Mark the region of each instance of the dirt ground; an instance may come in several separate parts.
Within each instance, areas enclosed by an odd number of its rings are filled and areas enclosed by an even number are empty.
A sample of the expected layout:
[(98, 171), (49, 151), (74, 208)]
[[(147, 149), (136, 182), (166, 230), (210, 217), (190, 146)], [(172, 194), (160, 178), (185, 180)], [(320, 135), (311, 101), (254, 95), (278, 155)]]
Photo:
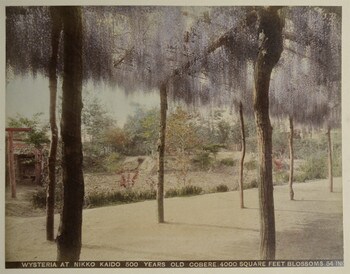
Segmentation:
[[(156, 201), (151, 201), (83, 210), (83, 243), (80, 260), (218, 260), (259, 259), (259, 227), (258, 194), (257, 189), (245, 190), (245, 209), (240, 209), (238, 192), (215, 193), (197, 196), (165, 199), (165, 224), (157, 224), (156, 211)], [(336, 177), (334, 193), (329, 193), (327, 181), (323, 180), (295, 184), (295, 201), (288, 200), (288, 186), (276, 186), (274, 192), (277, 239), (276, 259), (343, 259), (342, 192), (341, 179)], [(8, 261), (56, 260), (56, 244), (45, 241), (45, 217), (26, 217), (6, 216), (6, 243), (5, 256)], [(57, 214), (55, 224), (57, 229), (59, 217)]]

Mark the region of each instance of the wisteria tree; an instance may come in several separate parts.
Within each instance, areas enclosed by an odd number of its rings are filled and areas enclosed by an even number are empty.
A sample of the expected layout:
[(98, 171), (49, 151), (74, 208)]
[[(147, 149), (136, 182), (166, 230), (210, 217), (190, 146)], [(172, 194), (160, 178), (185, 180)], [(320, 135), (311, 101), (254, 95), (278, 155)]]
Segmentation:
[[(81, 118), (82, 100), (81, 102), (82, 80), (82, 31), (81, 8), (77, 7), (57, 8), (37, 7), (8, 7), (7, 12), (7, 55), (6, 64), (8, 70), (12, 70), (14, 74), (39, 73), (45, 75), (49, 74), (50, 84), (50, 118), (52, 135), (49, 170), (50, 178), (47, 201), (48, 206), (47, 223), (47, 240), (53, 240), (53, 205), (55, 161), (57, 145), (57, 131), (55, 117), (55, 107), (57, 84), (56, 70), (63, 71), (62, 115), (61, 128), (63, 159), (62, 167), (63, 173), (64, 201), (58, 240), (58, 254), (57, 259), (67, 261), (78, 260), (80, 256), (81, 242), (82, 211), (84, 191), (84, 183), (82, 171)], [(59, 48), (58, 43), (62, 27), (63, 37), (62, 59), (60, 63), (57, 61)]]
[(54, 237), (54, 197), (56, 177), (56, 159), (58, 139), (58, 131), (56, 121), (57, 74), (56, 76), (58, 60), (59, 42), (62, 29), (62, 21), (60, 17), (58, 9), (54, 8), (38, 7), (8, 7), (6, 11), (7, 21), (6, 29), (7, 33), (7, 56), (6, 60), (7, 70), (15, 74), (23, 74), (32, 72), (35, 76), (38, 72), (48, 76), (49, 80), (50, 100), (50, 118), (51, 142), (48, 168), (49, 180), (47, 190), (47, 240), (53, 241)]
[[(330, 64), (329, 49), (337, 51), (337, 46), (328, 41), (339, 40), (339, 33), (325, 42), (323, 31), (331, 30), (339, 10), (313, 7), (204, 7), (126, 6), (100, 7), (93, 6), (50, 9), (43, 7), (31, 8), (28, 16), (26, 8), (8, 9), (7, 33), (8, 38), (7, 68), (18, 74), (30, 72), (49, 75), (52, 94), (56, 88), (54, 67), (63, 80), (62, 121), (64, 203), (58, 240), (58, 260), (79, 260), (81, 243), (82, 208), (84, 188), (82, 172), (81, 135), (81, 90), (84, 81), (105, 82), (112, 86), (118, 86), (128, 92), (146, 92), (157, 90), (160, 95), (160, 124), (158, 148), (158, 182), (157, 193), (158, 223), (164, 223), (164, 169), (167, 111), (169, 101), (180, 100), (189, 105), (197, 106), (212, 105), (234, 105), (241, 118), (242, 138), (241, 175), (245, 156), (243, 112), (250, 113), (254, 112), (258, 136), (260, 166), (259, 187), (260, 227), (260, 259), (265, 260), (275, 259), (276, 245), (272, 169), (272, 129), (270, 119), (270, 84), (273, 71), (279, 71), (281, 65), (289, 69), (288, 58), (280, 60), (282, 52), (287, 50), (298, 56), (303, 54), (318, 64)], [(340, 73), (329, 76), (330, 67), (317, 66), (314, 82), (319, 86), (324, 86), (337, 92), (336, 83)], [(319, 16), (329, 15), (330, 24), (317, 25)], [(311, 94), (299, 93), (306, 101), (313, 97), (318, 100), (319, 94)], [(240, 176), (241, 206), (243, 208), (243, 175)], [(290, 84), (282, 90), (302, 90)], [(61, 27), (63, 34), (62, 42), (58, 44)], [(55, 135), (55, 126), (52, 122), (52, 135)], [(284, 97), (282, 93), (274, 98)], [(286, 81), (282, 76), (281, 85)], [(335, 60), (334, 67), (339, 65)], [(296, 69), (294, 75), (299, 76)], [(12, 45), (18, 45), (19, 50)]]
[[(293, 148), (294, 122), (302, 126), (311, 126), (319, 128), (326, 127), (330, 124), (334, 126), (339, 126), (340, 118), (340, 54), (340, 21), (341, 17), (339, 11), (327, 8), (317, 9), (312, 10), (303, 8), (295, 8), (288, 11), (299, 20), (287, 21), (286, 29), (292, 29), (301, 26), (308, 35), (306, 37), (296, 33), (296, 37), (291, 35), (288, 31), (284, 47), (286, 49), (282, 55), (280, 65), (272, 79), (271, 102), (272, 107), (271, 112), (273, 116), (284, 117), (288, 118), (290, 126), (289, 146), (290, 156), (290, 173), (289, 177), (290, 199), (294, 200), (293, 181), (293, 165), (294, 157)], [(332, 184), (330, 173), (330, 188)], [(329, 161), (331, 164), (331, 157)]]

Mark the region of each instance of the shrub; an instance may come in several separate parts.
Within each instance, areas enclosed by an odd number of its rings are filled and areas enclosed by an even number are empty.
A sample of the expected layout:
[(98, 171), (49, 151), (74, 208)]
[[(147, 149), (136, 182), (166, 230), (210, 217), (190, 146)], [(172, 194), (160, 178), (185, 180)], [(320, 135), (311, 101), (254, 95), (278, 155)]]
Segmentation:
[(195, 186), (190, 185), (177, 189), (171, 189), (167, 190), (165, 196), (168, 197), (188, 196), (198, 195), (202, 193), (202, 188), (197, 186)]
[(285, 183), (289, 181), (289, 173), (285, 171), (276, 171), (274, 175), (274, 184), (281, 184)]
[(341, 144), (337, 143), (339, 144), (334, 143), (333, 148), (333, 176), (338, 177), (342, 176), (342, 154), (341, 150), (342, 150)]
[(212, 162), (212, 157), (211, 159), (210, 154), (209, 152), (201, 151), (192, 159), (192, 163), (196, 165), (202, 170), (207, 170), (210, 166)]
[(243, 189), (247, 189), (256, 188), (258, 187), (258, 180), (256, 179), (252, 179), (250, 182), (243, 184)]
[(173, 188), (171, 188), (167, 190), (165, 194), (165, 197), (175, 197), (180, 196), (179, 191), (180, 190)]
[(156, 199), (156, 191), (154, 190), (146, 190), (138, 192), (138, 197), (137, 195), (138, 200), (142, 201), (143, 200), (152, 200)]
[(276, 128), (275, 130), (274, 128), (272, 135), (273, 149), (273, 153), (279, 155), (285, 155), (287, 152), (288, 154), (288, 137), (289, 133), (287, 132), (281, 131), (280, 129)]
[(211, 153), (216, 154), (219, 152), (220, 148), (224, 148), (227, 146), (223, 144), (209, 144), (204, 146), (203, 145), (203, 150), (207, 151)]
[(326, 152), (327, 150), (327, 141), (324, 135), (322, 138), (315, 139), (311, 138), (308, 138), (294, 139), (294, 148), (295, 158), (300, 159), (306, 159), (310, 157), (310, 155), (314, 155), (322, 151)]
[(103, 161), (103, 165), (108, 172), (117, 172), (121, 171), (122, 168), (121, 161), (123, 158), (119, 153), (113, 152), (114, 153), (110, 153)]
[(296, 173), (295, 175), (294, 173), (294, 178), (293, 178), (295, 182), (305, 182), (306, 180), (307, 179), (305, 174), (303, 173)]
[(102, 192), (92, 192), (88, 194), (85, 198), (85, 207), (96, 207), (111, 204), (119, 204), (130, 203), (148, 200), (152, 200), (156, 199), (156, 190), (144, 190), (142, 191), (124, 191)]
[(237, 163), (237, 159), (236, 161), (231, 158), (224, 158), (226, 159), (222, 159), (220, 162), (221, 165), (229, 166), (233, 166)]
[(244, 165), (244, 169), (251, 171), (252, 170), (256, 170), (258, 166), (258, 165), (256, 160), (252, 160), (252, 161), (245, 162)]
[[(47, 192), (45, 188), (40, 188), (39, 190), (34, 193), (33, 194), (31, 198), (31, 202), (34, 208), (45, 208), (46, 206), (46, 200)], [(63, 188), (62, 183), (63, 182), (60, 181), (56, 182), (55, 193), (55, 208), (58, 209), (62, 207), (62, 198)]]
[(221, 185), (216, 186), (216, 192), (225, 192), (229, 191), (229, 190), (228, 186), (224, 184), (219, 184)]
[(45, 189), (41, 189), (39, 190), (33, 194), (31, 198), (31, 202), (34, 208), (45, 208), (46, 206), (46, 191)]
[(302, 165), (300, 169), (301, 171), (295, 178), (295, 180), (302, 182), (306, 181), (307, 180), (322, 179), (327, 177), (327, 170), (326, 157), (317, 157), (317, 155), (315, 155), (310, 158), (306, 160), (306, 162)]

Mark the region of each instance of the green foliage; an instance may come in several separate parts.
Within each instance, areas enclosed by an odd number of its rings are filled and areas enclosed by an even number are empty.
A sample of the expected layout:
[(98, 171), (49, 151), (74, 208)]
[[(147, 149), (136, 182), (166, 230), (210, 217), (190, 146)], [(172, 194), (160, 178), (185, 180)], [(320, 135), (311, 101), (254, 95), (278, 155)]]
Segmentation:
[(88, 97), (84, 97), (84, 106), (82, 112), (82, 132), (85, 138), (85, 139), (89, 139), (92, 143), (103, 143), (105, 135), (105, 131), (113, 126), (115, 122), (108, 114), (100, 100), (95, 97), (91, 98), (87, 96)]
[(179, 184), (186, 185), (189, 180), (187, 179), (190, 168), (191, 158), (191, 154), (198, 150), (201, 145), (201, 141), (198, 134), (197, 130), (197, 126), (194, 121), (194, 115), (190, 113), (186, 110), (181, 108), (182, 107), (177, 107), (174, 112), (170, 113), (167, 123), (166, 142), (166, 149), (167, 153), (173, 156), (174, 164), (176, 171), (175, 175)]
[(47, 132), (50, 126), (47, 124), (42, 125), (41, 117), (44, 113), (36, 113), (30, 118), (25, 117), (17, 113), (16, 117), (10, 117), (8, 120), (8, 127), (21, 128), (25, 127), (26, 128), (31, 128), (31, 131), (24, 133), (16, 133), (28, 143), (33, 145), (38, 148), (42, 147), (43, 144), (51, 142), (50, 141), (47, 135)]
[[(245, 119), (245, 138), (254, 138), (255, 141), (256, 139), (256, 130), (255, 121), (252, 119)], [(242, 137), (241, 134), (241, 125), (239, 120), (237, 120), (232, 127), (231, 131), (232, 137), (233, 142), (236, 144), (240, 144), (241, 142)]]
[(285, 171), (276, 171), (273, 176), (274, 182), (275, 185), (282, 184), (284, 184), (288, 182), (289, 180), (289, 173)]
[(167, 122), (166, 149), (171, 154), (182, 154), (180, 155), (188, 154), (197, 149), (201, 146), (201, 139), (200, 139), (197, 131), (198, 127), (194, 121), (193, 115), (181, 107), (177, 107), (175, 111), (169, 115)]
[(104, 166), (108, 172), (117, 172), (121, 170), (121, 161), (125, 158), (118, 153), (114, 152), (110, 154), (105, 158), (104, 157), (103, 164)]
[(342, 176), (342, 147), (341, 143), (338, 143), (334, 142), (333, 149), (333, 170), (333, 176), (338, 177)]
[(256, 179), (252, 179), (251, 181), (247, 182), (246, 181), (243, 185), (243, 189), (247, 189), (256, 188), (258, 187), (258, 180)]
[(333, 176), (337, 177), (342, 176), (342, 140), (341, 131), (339, 130), (335, 130), (333, 131), (332, 132), (333, 154)]
[(215, 189), (217, 193), (218, 192), (225, 192), (229, 191), (229, 190), (228, 186), (224, 184), (219, 184), (221, 185), (217, 185)]
[(86, 143), (84, 147), (83, 164), (83, 168), (85, 172), (107, 172), (107, 169), (105, 165), (105, 161), (104, 160), (105, 156), (96, 156), (96, 152), (93, 147), (92, 147), (87, 144)]
[(114, 204), (121, 204), (138, 202), (148, 200), (152, 200), (156, 199), (156, 191), (152, 190), (147, 190), (137, 191), (129, 190), (127, 191), (122, 191), (100, 192), (92, 192), (87, 195), (84, 202), (85, 206), (89, 208), (102, 206)]
[(82, 112), (82, 137), (83, 141), (84, 169), (89, 171), (96, 172), (104, 172), (108, 170), (104, 165), (104, 159), (109, 152), (111, 146), (107, 138), (108, 132), (114, 127), (115, 121), (110, 117), (102, 104), (100, 100), (95, 97), (90, 97), (88, 96), (84, 98), (84, 106)]
[(324, 151), (326, 154), (327, 148), (327, 142), (324, 136), (323, 138), (318, 138), (316, 139), (312, 138), (308, 138), (294, 139), (294, 149), (295, 157), (298, 159), (306, 159), (312, 155), (319, 152), (320, 151)]
[(258, 164), (256, 160), (250, 160), (252, 161), (248, 161), (244, 163), (244, 169), (249, 170), (247, 171), (256, 170), (258, 168)]
[(258, 149), (257, 145), (258, 147), (257, 141), (257, 137), (256, 136), (252, 137), (246, 138), (246, 152), (251, 153), (257, 153), (258, 150), (257, 147)]
[(45, 208), (46, 206), (46, 193), (45, 189), (41, 189), (39, 190), (33, 194), (31, 198), (31, 202), (34, 208)]
[(273, 154), (275, 155), (282, 156), (282, 155), (287, 156), (289, 152), (288, 147), (289, 134), (290, 133), (281, 131), (277, 128), (274, 128), (272, 135), (273, 150)]
[(192, 160), (192, 163), (198, 167), (202, 170), (207, 170), (210, 166), (213, 160), (210, 156), (210, 153), (205, 151), (200, 151), (200, 152), (196, 154)]
[[(31, 198), (31, 204), (32, 204), (34, 208), (46, 208), (46, 204), (47, 192), (45, 188), (42, 188), (35, 192), (34, 192)], [(56, 209), (60, 209), (62, 205), (62, 193), (63, 191), (62, 184), (61, 182), (57, 182), (55, 192), (55, 207)]]
[(228, 145), (227, 144), (229, 140), (231, 128), (231, 124), (227, 121), (223, 120), (220, 120), (217, 124), (217, 131), (218, 139), (219, 143)]
[(105, 141), (108, 146), (111, 147), (112, 151), (124, 154), (128, 154), (128, 146), (129, 148), (131, 142), (130, 137), (123, 129), (116, 126), (116, 127), (111, 128), (107, 129), (105, 137)]
[(322, 155), (323, 156), (317, 155), (312, 155), (312, 156), (308, 158), (305, 162), (300, 168), (300, 172), (297, 173), (295, 177), (295, 181), (304, 182), (308, 180), (321, 179), (327, 178), (327, 170), (328, 172), (327, 163), (327, 158)]
[(237, 164), (237, 160), (235, 160), (231, 158), (227, 158), (220, 160), (220, 164), (222, 165), (229, 166), (233, 166)]
[(201, 187), (190, 185), (177, 189), (172, 188), (166, 191), (165, 196), (166, 197), (173, 197), (186, 196), (190, 196), (197, 195), (201, 194), (203, 190)]
[(128, 137), (129, 141), (125, 151), (125, 155), (145, 155), (150, 154), (155, 152), (157, 148), (157, 143), (159, 135), (159, 125), (160, 123), (159, 108), (154, 108), (147, 110), (142, 108), (138, 108), (134, 114), (129, 116), (128, 117), (125, 124), (123, 129), (125, 133)]
[(206, 151), (207, 151), (211, 153), (215, 156), (216, 156), (220, 149), (221, 148), (225, 148), (225, 145), (223, 144), (209, 144), (204, 146), (203, 145), (203, 150)]

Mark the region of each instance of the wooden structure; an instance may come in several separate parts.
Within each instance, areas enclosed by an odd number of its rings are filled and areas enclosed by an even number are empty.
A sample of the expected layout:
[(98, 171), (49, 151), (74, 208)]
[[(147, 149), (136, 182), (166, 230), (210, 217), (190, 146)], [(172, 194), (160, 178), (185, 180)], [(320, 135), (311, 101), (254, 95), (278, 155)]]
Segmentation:
[(11, 188), (11, 196), (12, 198), (16, 198), (16, 180), (14, 152), (14, 132), (27, 132), (31, 131), (31, 128), (6, 128), (6, 132), (8, 133), (8, 143), (7, 141), (8, 149), (8, 164), (9, 176)]

